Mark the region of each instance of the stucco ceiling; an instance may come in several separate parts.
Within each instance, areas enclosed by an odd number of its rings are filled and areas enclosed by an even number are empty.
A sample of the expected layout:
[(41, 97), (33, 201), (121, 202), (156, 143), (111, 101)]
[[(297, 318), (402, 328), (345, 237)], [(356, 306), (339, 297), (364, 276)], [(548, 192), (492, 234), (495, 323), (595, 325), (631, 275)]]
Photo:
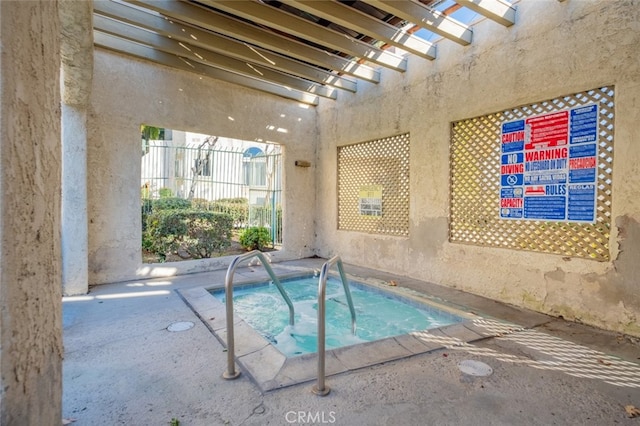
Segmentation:
[(381, 66), (401, 73), (407, 70), (406, 55), (414, 55), (425, 61), (437, 60), (437, 49), (431, 40), (443, 38), (450, 42), (467, 45), (473, 42), (473, 30), (467, 23), (480, 14), (507, 27), (515, 23), (515, 7), (505, 0), (357, 0), (353, 1), (307, 0), (256, 1), (248, 0), (201, 0), (195, 1), (157, 0), (95, 0), (94, 5), (94, 42), (96, 46), (195, 73), (313, 105), (317, 105), (319, 96), (335, 100), (341, 91), (357, 92), (358, 80), (381, 84)]

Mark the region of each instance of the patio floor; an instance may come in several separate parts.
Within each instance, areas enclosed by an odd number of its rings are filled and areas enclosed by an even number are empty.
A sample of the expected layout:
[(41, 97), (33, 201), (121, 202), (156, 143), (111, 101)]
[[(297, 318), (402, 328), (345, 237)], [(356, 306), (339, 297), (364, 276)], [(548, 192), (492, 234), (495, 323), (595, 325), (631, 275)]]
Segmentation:
[[(223, 380), (227, 357), (224, 345), (212, 333), (206, 320), (185, 301), (184, 294), (224, 283), (226, 270), (168, 278), (125, 282), (93, 287), (88, 295), (63, 298), (63, 319), (65, 354), (63, 369), (63, 417), (77, 425), (169, 425), (174, 418), (182, 425), (272, 425), (301, 424), (374, 425), (566, 425), (639, 424), (624, 409), (629, 406), (640, 407), (640, 343), (635, 339), (519, 309), (463, 292), (386, 273), (345, 265), (347, 275), (397, 282), (399, 287), (416, 290), (456, 305), (480, 317), (519, 325), (478, 338), (462, 339), (443, 333), (427, 333), (425, 339), (439, 340), (440, 344), (427, 352), (335, 374), (325, 379), (332, 392), (322, 398), (311, 392), (314, 380), (268, 391), (243, 369), (238, 380)], [(271, 265), (278, 276), (296, 269), (320, 269), (325, 259), (303, 259)], [(234, 282), (252, 281), (268, 277), (262, 266), (238, 267)], [(488, 376), (476, 376), (461, 372), (459, 364), (464, 361), (481, 361), (494, 371)], [(192, 322), (192, 328), (179, 327)]]

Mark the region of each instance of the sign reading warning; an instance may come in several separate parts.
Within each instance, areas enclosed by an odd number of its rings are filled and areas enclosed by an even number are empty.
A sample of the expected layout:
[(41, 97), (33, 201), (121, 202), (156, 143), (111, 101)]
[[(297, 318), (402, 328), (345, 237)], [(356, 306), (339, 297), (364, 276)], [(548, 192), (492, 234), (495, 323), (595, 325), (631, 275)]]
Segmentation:
[(501, 129), (501, 162), (500, 217), (506, 219), (520, 219), (583, 222), (596, 222), (597, 180), (598, 106), (594, 104), (503, 123)]

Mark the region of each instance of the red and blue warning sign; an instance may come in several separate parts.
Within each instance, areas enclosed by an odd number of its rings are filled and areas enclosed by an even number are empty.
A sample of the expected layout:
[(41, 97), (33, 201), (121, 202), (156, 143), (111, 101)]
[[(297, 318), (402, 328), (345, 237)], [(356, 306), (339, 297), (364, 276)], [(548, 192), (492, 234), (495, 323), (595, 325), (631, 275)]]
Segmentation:
[(503, 123), (501, 127), (501, 155), (500, 174), (501, 178), (500, 199), (500, 217), (506, 219), (517, 219), (561, 221), (596, 222), (597, 180), (598, 105), (593, 104), (580, 107)]

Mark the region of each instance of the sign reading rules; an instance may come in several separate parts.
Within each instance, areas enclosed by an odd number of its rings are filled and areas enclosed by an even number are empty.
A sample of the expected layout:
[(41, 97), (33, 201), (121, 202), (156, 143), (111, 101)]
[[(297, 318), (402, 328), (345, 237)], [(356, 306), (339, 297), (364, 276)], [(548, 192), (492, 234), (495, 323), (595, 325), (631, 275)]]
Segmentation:
[(593, 223), (596, 219), (598, 151), (598, 106), (594, 104), (503, 123), (501, 127), (501, 153), (500, 218), (557, 221), (586, 222)]

